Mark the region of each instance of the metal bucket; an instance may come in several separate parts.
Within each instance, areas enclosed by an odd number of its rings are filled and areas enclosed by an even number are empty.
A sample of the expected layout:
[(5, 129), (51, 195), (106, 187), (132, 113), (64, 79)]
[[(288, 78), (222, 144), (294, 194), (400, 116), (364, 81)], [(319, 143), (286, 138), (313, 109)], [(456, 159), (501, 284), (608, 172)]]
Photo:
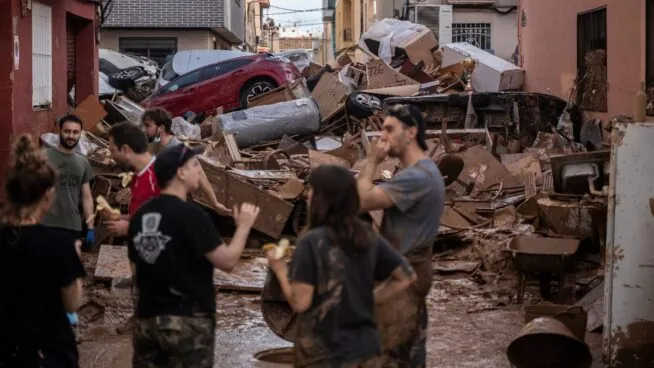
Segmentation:
[(552, 318), (540, 317), (533, 320), (524, 326), (519, 335), (507, 348), (507, 356), (513, 367), (520, 368), (590, 368), (592, 363), (592, 356), (589, 348), (584, 342), (579, 340), (564, 324)]
[(294, 342), (296, 334), (296, 319), (297, 315), (292, 309), (284, 296), (277, 278), (269, 268), (261, 296), (262, 303), (261, 304), (263, 318), (268, 327), (279, 337), (290, 342)]

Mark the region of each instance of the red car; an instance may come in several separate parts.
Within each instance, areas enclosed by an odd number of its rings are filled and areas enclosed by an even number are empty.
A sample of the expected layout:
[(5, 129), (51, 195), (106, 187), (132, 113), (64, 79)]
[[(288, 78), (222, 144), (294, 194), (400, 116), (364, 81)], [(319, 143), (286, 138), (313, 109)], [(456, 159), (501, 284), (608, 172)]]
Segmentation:
[(209, 113), (222, 106), (226, 112), (240, 107), (247, 108), (247, 103), (252, 97), (272, 90), (288, 82), (292, 82), (300, 76), (296, 67), (282, 58), (267, 54), (259, 54), (250, 56), (240, 57), (213, 64), (191, 71), (174, 79), (158, 90), (141, 103), (145, 108), (158, 107), (166, 109), (174, 116), (181, 116), (190, 110), (196, 114)]

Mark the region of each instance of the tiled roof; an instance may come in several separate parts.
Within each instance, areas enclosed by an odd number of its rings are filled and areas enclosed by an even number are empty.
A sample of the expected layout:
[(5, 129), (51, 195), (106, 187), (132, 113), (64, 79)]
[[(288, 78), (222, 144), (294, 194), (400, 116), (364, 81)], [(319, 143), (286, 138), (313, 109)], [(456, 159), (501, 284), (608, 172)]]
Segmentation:
[(108, 28), (117, 28), (121, 27), (130, 28), (212, 28), (224, 26), (224, 0), (113, 0), (113, 8), (104, 26)]

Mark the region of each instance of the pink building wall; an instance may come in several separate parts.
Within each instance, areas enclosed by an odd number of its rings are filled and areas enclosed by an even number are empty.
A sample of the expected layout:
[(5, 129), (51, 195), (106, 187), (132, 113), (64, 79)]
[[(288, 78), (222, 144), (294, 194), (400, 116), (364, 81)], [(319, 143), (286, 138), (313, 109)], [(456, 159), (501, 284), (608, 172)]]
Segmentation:
[[(567, 100), (569, 96), (576, 74), (577, 62), (577, 15), (606, 6), (607, 12), (607, 62), (608, 84), (608, 109), (607, 113), (587, 112), (587, 116), (600, 118), (605, 122), (612, 117), (622, 114), (631, 116), (635, 115), (636, 105), (635, 95), (646, 75), (646, 0), (519, 0), (519, 18), (518, 33), (521, 62), (526, 71), (526, 89), (531, 92), (540, 92), (552, 94)], [(523, 11), (526, 18), (526, 24), (523, 28)], [(647, 119), (654, 120), (654, 116)]]

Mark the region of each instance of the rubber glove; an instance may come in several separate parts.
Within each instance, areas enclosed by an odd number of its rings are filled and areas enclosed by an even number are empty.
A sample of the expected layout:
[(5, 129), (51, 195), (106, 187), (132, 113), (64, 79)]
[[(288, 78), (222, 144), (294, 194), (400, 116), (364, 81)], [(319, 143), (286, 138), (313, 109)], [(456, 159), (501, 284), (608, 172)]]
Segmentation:
[(88, 229), (86, 235), (86, 248), (91, 248), (93, 245), (95, 241), (95, 233), (94, 229)]

